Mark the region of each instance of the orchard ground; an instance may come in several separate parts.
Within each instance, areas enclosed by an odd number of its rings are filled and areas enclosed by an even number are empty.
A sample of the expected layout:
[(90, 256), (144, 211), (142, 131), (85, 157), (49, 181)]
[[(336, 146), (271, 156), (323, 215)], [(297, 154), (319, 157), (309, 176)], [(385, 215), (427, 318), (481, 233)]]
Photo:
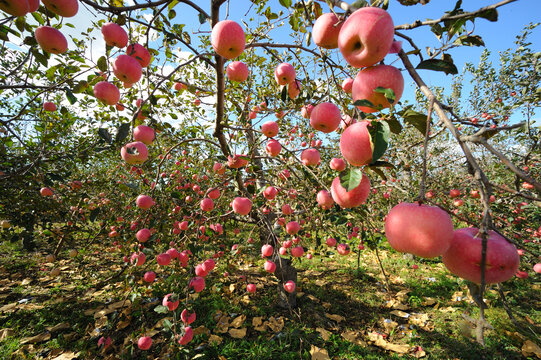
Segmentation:
[[(44, 261), (46, 254), (36, 252), (30, 256), (4, 243), (0, 260), (1, 287), (0, 292), (0, 358), (70, 359), (76, 356), (82, 359), (104, 358), (143, 359), (300, 359), (414, 359), (535, 359), (530, 330), (539, 333), (541, 293), (539, 280), (513, 278), (504, 284), (503, 289), (522, 330), (515, 327), (505, 311), (495, 285), (486, 292), (487, 318), (494, 330), (487, 330), (486, 349), (476, 343), (472, 333), (478, 311), (463, 281), (449, 273), (439, 261), (420, 259), (397, 253), (386, 245), (379, 252), (392, 292), (389, 296), (375, 253), (369, 250), (361, 250), (357, 268), (358, 249), (344, 257), (328, 247), (328, 258), (301, 259), (297, 263), (299, 274), (297, 289), (298, 308), (291, 311), (277, 307), (277, 280), (264, 273), (258, 259), (259, 247), (244, 244), (238, 254), (224, 257), (207, 281), (207, 289), (199, 294), (195, 307), (194, 340), (183, 349), (170, 342), (163, 331), (165, 320), (174, 321), (171, 312), (164, 315), (152, 311), (162, 300), (160, 291), (168, 282), (167, 273), (157, 271), (158, 282), (155, 287), (144, 286), (139, 276), (125, 279), (121, 276), (105, 282), (121, 270), (120, 265), (109, 266), (119, 255), (112, 249), (105, 249), (97, 244), (80, 250), (76, 258), (70, 258), (68, 249), (61, 253), (55, 264), (61, 271), (58, 277), (48, 275), (53, 265)], [(135, 346), (143, 328), (154, 339), (150, 351), (141, 351)], [(129, 300), (133, 281), (140, 283), (141, 298), (134, 304)], [(97, 345), (103, 330), (112, 338), (112, 344), (105, 350)], [(249, 283), (257, 284), (256, 294), (248, 294), (245, 287)], [(246, 235), (241, 233), (234, 239), (240, 242)]]

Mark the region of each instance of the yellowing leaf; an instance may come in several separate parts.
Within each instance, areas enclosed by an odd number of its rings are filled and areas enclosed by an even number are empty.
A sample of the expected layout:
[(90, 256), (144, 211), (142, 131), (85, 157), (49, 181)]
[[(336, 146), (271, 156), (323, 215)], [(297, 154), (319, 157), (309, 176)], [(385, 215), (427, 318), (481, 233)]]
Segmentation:
[(335, 314), (331, 314), (325, 313), (325, 316), (330, 319), (337, 322), (341, 322), (345, 320), (346, 319), (342, 316)]
[(208, 335), (210, 334), (210, 330), (204, 326), (202, 325), (193, 330), (193, 336), (196, 336), (202, 334)]
[(527, 356), (535, 355), (539, 358), (541, 359), (541, 348), (530, 340), (526, 340), (523, 345), (521, 350), (524, 356), (529, 357)]
[(276, 318), (272, 317), (271, 316), (268, 322), (266, 322), (266, 323), (269, 328), (274, 332), (279, 332), (283, 329), (284, 325), (284, 321), (283, 317)]
[(230, 316), (224, 315), (218, 320), (217, 326), (216, 324), (215, 332), (220, 333), (226, 333), (229, 327)]
[(330, 337), (332, 333), (326, 330), (327, 329), (320, 328), (316, 328), (316, 331), (321, 335), (322, 339), (326, 341), (329, 340)]
[(246, 320), (246, 316), (244, 315), (240, 315), (234, 319), (230, 324), (230, 327), (237, 328), (241, 327), (245, 320)]
[(253, 325), (255, 330), (258, 331), (263, 332), (267, 330), (267, 324), (265, 323), (263, 323), (263, 318), (261, 317), (254, 317), (252, 321), (252, 325)]
[(407, 318), (411, 315), (407, 313), (399, 310), (394, 310), (389, 313), (403, 318)]
[(327, 350), (320, 348), (317, 347), (313, 345), (311, 345), (311, 351), (310, 349), (311, 359), (314, 360), (330, 360)]
[(33, 344), (41, 342), (47, 341), (51, 338), (51, 334), (49, 332), (45, 332), (43, 333), (42, 333), (32, 337), (28, 337), (24, 338), (19, 342), (22, 344)]
[(369, 334), (369, 338), (374, 344), (374, 345), (384, 349), (387, 350), (402, 354), (409, 352), (410, 348), (408, 345), (394, 344), (390, 343), (385, 340), (381, 334), (378, 334), (373, 332)]
[(222, 343), (223, 339), (219, 336), (212, 334), (209, 338), (209, 343), (211, 344), (220, 345)]
[(229, 333), (231, 337), (239, 339), (243, 338), (246, 336), (247, 328), (235, 329), (234, 330), (233, 328), (229, 330)]

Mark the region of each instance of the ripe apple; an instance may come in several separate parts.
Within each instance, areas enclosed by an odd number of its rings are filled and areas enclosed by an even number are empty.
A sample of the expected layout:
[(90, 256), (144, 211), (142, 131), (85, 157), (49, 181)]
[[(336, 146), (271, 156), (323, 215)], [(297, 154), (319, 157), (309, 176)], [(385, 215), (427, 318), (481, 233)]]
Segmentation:
[(120, 48), (126, 47), (128, 42), (128, 36), (126, 32), (122, 27), (115, 23), (109, 22), (103, 25), (101, 29), (102, 34), (105, 41), (108, 46), (112, 46)]
[(133, 133), (133, 137), (135, 141), (139, 141), (147, 145), (151, 145), (153, 142), (155, 138), (155, 132), (153, 128), (144, 125), (140, 125), (135, 128)]
[(352, 78), (348, 78), (343, 81), (341, 86), (344, 92), (351, 94), (352, 92), (352, 88), (354, 80)]
[(293, 235), (297, 234), (300, 229), (300, 226), (298, 222), (296, 221), (291, 221), (286, 224), (286, 231), (289, 235)]
[(34, 33), (36, 41), (43, 50), (48, 53), (57, 54), (61, 54), (66, 52), (68, 48), (68, 44), (66, 38), (60, 31), (55, 28), (48, 26), (41, 26), (36, 29)]
[(329, 164), (331, 169), (341, 172), (341, 171), (345, 170), (346, 166), (346, 164), (344, 160), (340, 158), (332, 158)]
[(539, 273), (541, 273), (541, 263), (536, 263), (533, 267), (534, 272)]
[(46, 102), (43, 104), (43, 108), (45, 111), (52, 112), (53, 112), (57, 110), (57, 108), (55, 104), (51, 102)]
[(261, 256), (263, 257), (267, 257), (272, 256), (273, 252), (273, 246), (269, 244), (266, 244), (261, 247)]
[(350, 249), (349, 245), (345, 243), (340, 243), (342, 244), (338, 244), (337, 248), (337, 252), (341, 255), (347, 255), (350, 253)]
[(132, 44), (127, 47), (126, 54), (136, 59), (140, 64), (142, 68), (146, 68), (150, 63), (151, 59), (151, 56), (148, 50), (143, 46), (139, 44), (135, 43), (133, 44)]
[(166, 266), (170, 264), (171, 260), (171, 256), (167, 253), (164, 253), (157, 255), (156, 259), (158, 264), (161, 266)]
[[(31, 7), (29, 0), (0, 0), (0, 9), (9, 14), (15, 16), (23, 16), (27, 14), (27, 13), (31, 11), (30, 7)], [(39, 7), (39, 1), (38, 4)]]
[(310, 104), (306, 104), (308, 105), (304, 105), (301, 109), (301, 116), (306, 119), (309, 119), (313, 110), (314, 106)]
[(341, 118), (341, 114), (339, 109), (336, 105), (329, 102), (325, 102), (319, 104), (315, 106), (311, 113), (310, 118), (310, 125), (315, 129), (321, 131), (325, 133), (329, 133), (337, 129), (340, 124)]
[(202, 277), (197, 276), (193, 278), (192, 278), (189, 283), (189, 288), (193, 288), (196, 293), (200, 292), (204, 289), (205, 285), (205, 279)]
[(257, 289), (255, 284), (247, 284), (246, 288), (247, 292), (252, 294), (256, 292), (256, 288)]
[(284, 204), (281, 209), (282, 213), (285, 215), (291, 215), (293, 212), (292, 207), (288, 204)]
[(227, 59), (234, 59), (243, 53), (245, 46), (245, 34), (241, 26), (233, 20), (224, 20), (219, 22), (212, 28), (211, 41), (212, 46), (217, 54)]
[(350, 65), (359, 68), (371, 66), (379, 62), (384, 58), (391, 48), (393, 42), (394, 32), (394, 25), (391, 17), (385, 10), (375, 7), (364, 7), (352, 13), (344, 23), (338, 37), (338, 47), (344, 58)]
[(340, 138), (340, 149), (343, 157), (353, 166), (361, 166), (366, 165), (372, 162), (374, 145), (372, 141), (371, 136), (368, 130), (370, 123), (369, 121), (362, 121), (353, 124), (347, 127)]
[(320, 155), (319, 151), (316, 149), (311, 148), (309, 149), (305, 149), (301, 154), (301, 160), (305, 166), (314, 166), (319, 164), (321, 158)]
[(42, 4), (43, 3), (47, 9), (60, 16), (67, 17), (72, 17), (76, 15), (78, 11), (78, 0), (42, 0)]
[(179, 338), (178, 343), (183, 346), (184, 345), (188, 344), (193, 338), (194, 335), (193, 330), (192, 328), (188, 326), (189, 327), (185, 327), (184, 331), (184, 335)]
[(421, 257), (430, 258), (436, 257), (442, 255), (449, 248), (453, 235), (453, 225), (450, 216), (444, 211), (437, 207), (425, 205), (420, 205), (416, 203), (401, 203), (391, 209), (386, 218), (385, 223), (385, 232), (390, 245), (394, 249), (400, 252), (410, 253)]
[[(395, 67), (388, 65), (376, 65), (364, 69), (359, 72), (354, 81), (352, 89), (352, 95), (353, 101), (365, 99), (368, 100), (375, 106), (381, 105), (383, 108), (387, 108), (391, 105), (382, 93), (378, 93), (373, 90), (379, 87), (388, 88), (392, 89), (395, 95), (395, 100), (393, 104), (396, 104), (400, 99), (402, 95), (404, 87), (404, 79), (400, 71)], [(371, 113), (379, 110), (370, 107), (362, 106), (357, 106), (357, 108), (366, 113)]]
[(141, 194), (136, 199), (136, 206), (144, 210), (148, 209), (155, 205), (155, 203), (153, 199), (150, 196)]
[(286, 292), (291, 293), (293, 293), (295, 291), (296, 285), (292, 280), (289, 280), (283, 285)]
[(346, 114), (342, 119), (340, 126), (341, 129), (344, 130), (351, 125), (357, 122), (357, 120)]
[(148, 336), (143, 336), (145, 337), (140, 337), (138, 340), (138, 348), (141, 350), (149, 350), (152, 344), (152, 338)]
[(278, 155), (281, 151), (282, 146), (281, 145), (278, 141), (274, 139), (270, 139), (267, 143), (265, 148), (267, 153), (272, 157), (274, 157)]
[(228, 155), (228, 160), (227, 165), (231, 168), (240, 168), (245, 166), (248, 164), (248, 160), (241, 158), (247, 156), (245, 155), (235, 154), (233, 157), (229, 156)]
[(288, 94), (290, 98), (290, 99), (294, 99), (299, 95), (301, 90), (301, 86), (300, 81), (296, 80), (294, 80), (288, 84)]
[(131, 256), (130, 260), (132, 264), (135, 263), (135, 266), (141, 266), (145, 263), (146, 259), (146, 255), (143, 252), (137, 253), (134, 252)]
[(187, 89), (187, 85), (183, 83), (177, 82), (174, 85), (174, 89), (177, 91), (181, 91)]
[(294, 67), (291, 64), (287, 63), (281, 63), (276, 67), (275, 72), (275, 78), (279, 86), (280, 85), (285, 85), (289, 84), (293, 81), (295, 80), (296, 74)]
[(212, 199), (208, 198), (205, 198), (201, 200), (200, 205), (201, 210), (208, 212), (213, 210), (214, 208), (214, 203)]
[(208, 192), (207, 196), (211, 199), (218, 199), (220, 196), (220, 190), (217, 188), (215, 188)]
[(470, 193), (471, 197), (474, 198), (480, 198), (480, 195), (478, 190), (472, 190)]
[(250, 212), (252, 207), (252, 203), (250, 199), (243, 197), (236, 197), (232, 202), (232, 207), (234, 212), (240, 215), (248, 215)]
[(276, 269), (276, 264), (274, 262), (267, 260), (264, 265), (264, 268), (266, 272), (270, 273), (274, 273)]
[(336, 177), (333, 181), (331, 187), (331, 194), (334, 201), (343, 208), (351, 208), (356, 207), (360, 205), (365, 202), (370, 192), (370, 182), (367, 176), (363, 173), (362, 179), (359, 185), (355, 188), (348, 192), (340, 183), (340, 178)]
[[(481, 270), (480, 265), (481, 261), (482, 239), (477, 228), (464, 228), (455, 230), (451, 241), (449, 249), (443, 254), (442, 259), (444, 264), (450, 272), (460, 277), (479, 284), (481, 280)], [(487, 241), (485, 280), (487, 284), (503, 282), (513, 277), (517, 272), (520, 260), (515, 246), (502, 237), (494, 231), (489, 231)]]
[(277, 123), (273, 121), (268, 121), (263, 124), (261, 128), (262, 133), (266, 136), (270, 138), (275, 136), (277, 135), (279, 131), (279, 127)]
[(121, 156), (123, 160), (127, 163), (132, 165), (141, 164), (148, 159), (148, 150), (145, 144), (141, 142), (135, 142), (129, 143), (121, 148)]
[(155, 278), (156, 278), (156, 274), (152, 271), (149, 271), (144, 274), (143, 279), (145, 282), (150, 283), (154, 282)]
[(315, 44), (321, 47), (328, 49), (334, 49), (338, 47), (338, 37), (341, 30), (343, 24), (334, 13), (330, 12), (319, 16), (313, 26), (312, 34), (312, 38)]
[(138, 60), (128, 55), (119, 55), (112, 63), (113, 71), (116, 77), (120, 80), (125, 83), (133, 84), (137, 82), (141, 79), (142, 73), (142, 68)]
[(226, 74), (228, 78), (232, 81), (239, 82), (243, 82), (248, 78), (249, 74), (249, 70), (248, 68), (243, 62), (239, 61), (234, 61), (229, 64), (226, 69)]
[(102, 81), (97, 83), (94, 87), (93, 91), (94, 95), (97, 99), (102, 101), (108, 105), (113, 105), (117, 104), (120, 98), (120, 92), (118, 88), (113, 84), (106, 81)]
[(297, 247), (292, 247), (290, 251), (291, 251), (291, 255), (294, 257), (299, 257), (299, 258), (303, 256), (304, 252), (304, 250), (302, 246), (295, 246)]
[(336, 239), (332, 238), (328, 238), (326, 241), (327, 246), (332, 247), (334, 247), (335, 246), (337, 242)]
[(278, 192), (276, 188), (272, 186), (268, 186), (264, 191), (263, 193), (264, 197), (268, 200), (272, 200), (276, 197), (277, 193)]
[(449, 195), (451, 198), (455, 198), (461, 195), (461, 194), (460, 190), (456, 189), (452, 189), (451, 191), (450, 189)]
[(196, 276), (199, 276), (205, 278), (207, 276), (208, 272), (203, 268), (202, 264), (197, 264), (195, 268), (195, 272)]
[(316, 198), (318, 203), (322, 208), (326, 210), (331, 208), (334, 204), (334, 201), (331, 196), (327, 190), (322, 190), (320, 191), (319, 191)]
[(523, 182), (521, 186), (523, 186), (521, 187), (527, 190), (533, 190), (535, 188), (534, 185), (531, 184), (527, 182)]
[(225, 173), (226, 169), (226, 168), (223, 164), (216, 162), (213, 166), (213, 171), (219, 175), (223, 175)]
[(53, 196), (53, 192), (50, 188), (46, 187), (44, 187), (40, 189), (40, 194), (42, 197), (46, 197)]
[(195, 311), (191, 313), (189, 313), (187, 309), (183, 309), (183, 310), (181, 313), (181, 320), (184, 324), (189, 325), (195, 321), (196, 319), (196, 315)]
[(149, 240), (151, 236), (151, 232), (149, 229), (145, 228), (141, 229), (136, 233), (136, 239), (140, 242), (144, 243)]
[(168, 299), (174, 294), (171, 293), (166, 295), (165, 295), (162, 301), (162, 305), (167, 307), (170, 310), (168, 311), (173, 311), (177, 309), (179, 305), (180, 301), (178, 298), (176, 301), (172, 301)]

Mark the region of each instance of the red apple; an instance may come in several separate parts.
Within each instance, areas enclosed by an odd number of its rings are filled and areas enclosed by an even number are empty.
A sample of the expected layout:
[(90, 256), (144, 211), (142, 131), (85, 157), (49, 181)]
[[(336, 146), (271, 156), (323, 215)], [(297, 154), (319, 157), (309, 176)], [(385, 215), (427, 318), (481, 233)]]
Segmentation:
[(268, 200), (272, 200), (276, 197), (277, 193), (278, 192), (276, 188), (272, 186), (270, 186), (266, 188), (263, 193), (264, 197)]
[(27, 14), (27, 13), (31, 11), (30, 6), (30, 2), (27, 0), (0, 0), (0, 9), (9, 14), (15, 16), (23, 16)]
[(341, 171), (345, 170), (346, 166), (346, 164), (344, 160), (340, 158), (332, 158), (329, 164), (331, 169), (341, 172)]
[(340, 126), (341, 129), (344, 130), (351, 125), (357, 122), (357, 120), (346, 114), (342, 119)]
[(243, 62), (239, 61), (234, 61), (229, 64), (226, 69), (226, 74), (228, 78), (232, 81), (239, 82), (243, 82), (248, 78), (249, 74), (249, 70), (248, 68)]
[(470, 193), (471, 197), (474, 198), (480, 198), (480, 196), (479, 191), (475, 190), (472, 190)]
[(311, 115), (312, 111), (314, 107), (313, 105), (309, 104), (305, 105), (301, 108), (301, 116), (306, 119), (309, 119)]
[(288, 94), (290, 98), (290, 99), (294, 99), (300, 94), (301, 88), (300, 81), (296, 80), (293, 81), (288, 84)]
[(294, 257), (299, 257), (299, 258), (303, 256), (304, 252), (304, 250), (302, 246), (291, 247), (291, 255)]
[(350, 249), (349, 245), (345, 243), (340, 243), (342, 244), (338, 244), (337, 248), (337, 252), (341, 255), (347, 255), (350, 253)]
[(247, 292), (252, 294), (256, 292), (256, 288), (257, 289), (255, 284), (247, 284), (246, 288)]
[(105, 41), (108, 46), (112, 46), (120, 48), (124, 48), (128, 42), (128, 36), (126, 32), (122, 27), (115, 23), (109, 22), (103, 25), (101, 29), (102, 34)]
[(48, 197), (53, 195), (53, 191), (49, 188), (48, 187), (44, 187), (40, 189), (40, 195), (43, 197)]
[(539, 273), (541, 273), (541, 263), (538, 263), (534, 265), (533, 268), (534, 272)]
[(128, 55), (119, 55), (112, 63), (113, 71), (116, 77), (120, 80), (125, 83), (133, 84), (137, 82), (141, 79), (142, 73), (142, 68), (138, 60)]
[(208, 192), (207, 196), (211, 199), (218, 199), (220, 196), (220, 190), (217, 188), (215, 188)]
[(226, 169), (226, 168), (223, 164), (216, 162), (213, 166), (213, 171), (219, 175), (223, 175), (225, 173)]
[(149, 229), (145, 228), (141, 229), (136, 233), (136, 238), (138, 241), (143, 243), (147, 241), (151, 237), (151, 233)]
[(140, 208), (145, 210), (150, 208), (155, 205), (155, 203), (153, 199), (149, 196), (141, 194), (136, 199), (136, 206)]
[(143, 46), (139, 44), (135, 43), (136, 44), (132, 44), (127, 47), (126, 54), (136, 59), (140, 64), (142, 68), (143, 68), (147, 67), (150, 63), (151, 59), (151, 56), (148, 50)]
[(281, 151), (282, 146), (281, 145), (278, 140), (270, 139), (267, 143), (265, 148), (267, 153), (272, 157), (274, 157), (278, 155)]
[(295, 80), (296, 74), (295, 70), (291, 64), (287, 63), (282, 63), (276, 67), (275, 72), (275, 78), (278, 84), (281, 85), (285, 85), (289, 84), (293, 81)]
[(320, 190), (322, 191), (319, 191), (316, 198), (318, 203), (322, 208), (326, 210), (331, 208), (334, 204), (334, 201), (328, 191), (324, 190)]
[(351, 94), (352, 92), (352, 88), (354, 80), (352, 78), (348, 78), (343, 81), (341, 86), (344, 92)]
[(289, 235), (293, 235), (297, 234), (300, 229), (300, 226), (298, 222), (296, 221), (291, 221), (286, 224), (286, 231)]
[(250, 199), (243, 197), (236, 197), (232, 202), (231, 206), (232, 206), (234, 212), (240, 215), (248, 215), (250, 212), (252, 207), (252, 203)]
[(195, 277), (191, 279), (189, 283), (189, 288), (193, 288), (196, 293), (200, 292), (204, 289), (205, 285), (205, 279), (201, 277)]
[(156, 278), (156, 274), (152, 271), (149, 271), (144, 274), (143, 279), (144, 281), (150, 283), (154, 282), (155, 278)]
[(314, 166), (319, 164), (321, 157), (320, 159), (320, 154), (318, 150), (316, 149), (310, 148), (312, 149), (305, 149), (301, 154), (301, 160), (305, 166)]
[(153, 128), (143, 125), (139, 125), (134, 129), (133, 136), (134, 140), (139, 141), (147, 145), (151, 145), (155, 138), (155, 132)]
[(345, 60), (352, 66), (359, 68), (371, 66), (379, 62), (384, 58), (391, 48), (393, 42), (394, 32), (394, 25), (391, 17), (386, 11), (376, 7), (364, 7), (352, 13), (344, 23), (338, 37), (338, 46)]
[(335, 246), (337, 242), (336, 239), (332, 238), (328, 238), (326, 241), (326, 243), (329, 247), (333, 247)]
[(316, 21), (313, 26), (312, 34), (312, 38), (315, 44), (321, 47), (328, 49), (334, 49), (338, 47), (338, 37), (343, 24), (334, 13), (327, 13), (318, 17)]
[[(449, 249), (443, 254), (442, 259), (444, 264), (450, 272), (460, 277), (479, 284), (481, 280), (481, 270), (480, 266), (482, 246), (482, 241), (478, 228), (465, 228), (454, 231)], [(517, 272), (520, 260), (515, 246), (502, 237), (494, 231), (489, 231), (487, 241), (485, 280), (487, 284), (503, 282), (513, 277)]]
[(248, 160), (241, 158), (247, 156), (245, 155), (235, 154), (233, 157), (229, 156), (228, 155), (228, 160), (227, 165), (231, 168), (240, 168), (245, 166), (248, 164)]
[(211, 43), (216, 53), (227, 59), (232, 59), (237, 57), (243, 53), (245, 46), (245, 34), (241, 26), (237, 23), (231, 20), (219, 21), (212, 29), (211, 38)]
[(361, 121), (348, 126), (342, 134), (340, 138), (340, 149), (343, 157), (353, 166), (361, 166), (366, 165), (372, 162), (373, 154), (373, 148), (374, 146), (368, 128), (370, 121)]
[(192, 323), (196, 320), (196, 314), (195, 312), (189, 313), (187, 309), (183, 309), (183, 310), (181, 313), (181, 320), (184, 324), (189, 325)]
[(113, 105), (117, 104), (120, 98), (120, 92), (118, 88), (113, 84), (106, 81), (102, 81), (97, 83), (94, 87), (93, 92), (96, 98), (102, 101), (108, 105)]
[[(395, 100), (393, 104), (396, 104), (400, 99), (402, 95), (404, 87), (404, 79), (400, 71), (395, 67), (388, 65), (376, 65), (362, 70), (358, 73), (354, 81), (352, 89), (352, 95), (353, 101), (365, 99), (368, 100), (375, 106), (381, 105), (383, 108), (387, 108), (391, 105), (382, 93), (378, 93), (374, 91), (377, 87), (389, 88), (393, 90), (395, 95)], [(362, 106), (356, 106), (362, 111), (368, 113), (375, 112), (379, 110), (370, 107)]]
[(46, 102), (43, 104), (43, 108), (45, 111), (52, 112), (53, 112), (57, 110), (57, 108), (55, 104), (51, 102)]
[(273, 246), (268, 244), (266, 244), (261, 247), (261, 256), (263, 257), (267, 257), (272, 256), (273, 252)]
[(143, 336), (145, 337), (140, 337), (138, 340), (138, 348), (141, 350), (149, 350), (152, 344), (152, 338), (148, 336)]
[(72, 17), (76, 15), (78, 11), (78, 0), (42, 0), (42, 2), (48, 10), (52, 11), (52, 12), (64, 17)]
[(36, 29), (34, 34), (36, 40), (39, 45), (45, 52), (55, 54), (61, 54), (66, 52), (68, 48), (68, 44), (66, 39), (64, 35), (58, 30), (52, 27), (48, 26), (41, 26)]
[(187, 89), (187, 85), (183, 83), (177, 82), (174, 85), (174, 89), (177, 91), (181, 91)]
[(310, 117), (310, 125), (315, 129), (321, 131), (325, 133), (329, 133), (337, 129), (340, 124), (341, 118), (341, 114), (339, 108), (334, 104), (328, 102), (324, 102), (317, 105), (312, 111)]
[(212, 199), (208, 198), (205, 198), (201, 200), (200, 205), (201, 210), (208, 212), (213, 210), (214, 208), (214, 203)]
[(176, 310), (179, 305), (180, 301), (178, 298), (176, 301), (172, 301), (168, 299), (174, 294), (171, 293), (166, 295), (165, 295), (162, 301), (162, 305), (168, 308), (170, 312)]
[(267, 260), (264, 265), (264, 267), (265, 271), (270, 273), (274, 273), (276, 269), (276, 264), (274, 262)]
[(289, 280), (283, 285), (286, 292), (291, 293), (293, 293), (295, 291), (296, 285), (292, 280)]
[(400, 252), (410, 253), (421, 257), (430, 258), (436, 257), (442, 255), (449, 248), (453, 234), (453, 225), (450, 216), (444, 211), (437, 207), (425, 205), (420, 205), (416, 203), (401, 203), (391, 209), (386, 218), (385, 223), (385, 232), (390, 245), (394, 249)]
[(261, 130), (264, 135), (270, 138), (271, 137), (273, 137), (277, 135), (279, 130), (279, 127), (277, 123), (273, 121), (268, 121), (262, 125)]
[(161, 266), (166, 266), (170, 264), (171, 260), (171, 256), (167, 253), (162, 253), (158, 255), (157, 255), (156, 259), (158, 264)]
[(291, 215), (293, 212), (292, 207), (288, 204), (284, 204), (281, 208), (283, 214), (286, 215)]
[(123, 160), (127, 163), (132, 165), (141, 164), (145, 162), (148, 158), (148, 150), (145, 144), (141, 142), (133, 142), (127, 144), (121, 148), (121, 156)]
[(356, 207), (360, 205), (365, 202), (370, 192), (370, 182), (367, 176), (364, 173), (362, 179), (358, 186), (350, 191), (349, 192), (341, 185), (339, 176), (333, 180), (331, 187), (331, 194), (334, 201), (343, 208), (351, 208)]

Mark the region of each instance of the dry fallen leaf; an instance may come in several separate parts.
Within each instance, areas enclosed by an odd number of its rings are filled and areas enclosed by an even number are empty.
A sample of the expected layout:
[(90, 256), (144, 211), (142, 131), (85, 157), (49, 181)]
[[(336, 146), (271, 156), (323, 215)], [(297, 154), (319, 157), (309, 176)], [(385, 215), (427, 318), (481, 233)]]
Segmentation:
[(281, 331), (283, 329), (284, 325), (284, 321), (283, 317), (275, 318), (271, 316), (268, 322), (266, 322), (266, 324), (270, 329), (271, 330), (276, 333)]
[(32, 337), (26, 337), (22, 339), (20, 343), (23, 344), (33, 344), (41, 342), (48, 341), (51, 337), (51, 333), (49, 332), (45, 332), (43, 333), (42, 333)]
[(230, 316), (224, 315), (218, 320), (215, 330), (215, 332), (220, 333), (226, 333), (229, 327)]
[(4, 341), (7, 337), (10, 337), (14, 335), (14, 332), (12, 328), (6, 328), (1, 330), (0, 331), (0, 342)]
[(359, 339), (359, 332), (351, 330), (350, 330), (343, 332), (341, 335), (343, 338), (352, 343), (357, 345), (366, 346), (366, 344), (363, 340)]
[(523, 355), (527, 357), (532, 355), (536, 355), (537, 357), (541, 359), (541, 348), (530, 340), (526, 340), (523, 345), (521, 350), (522, 350)]
[(389, 313), (403, 318), (408, 318), (410, 315), (411, 314), (398, 310), (394, 310)]
[(341, 322), (345, 320), (346, 319), (342, 316), (335, 314), (331, 314), (325, 313), (325, 316), (330, 319), (334, 321)]
[(246, 320), (246, 316), (244, 315), (240, 315), (234, 319), (230, 324), (230, 327), (237, 328), (241, 327), (245, 320)]
[(311, 345), (311, 351), (310, 349), (311, 359), (314, 360), (329, 360), (331, 359), (328, 354), (327, 350), (320, 348), (317, 347), (313, 345)]
[(252, 325), (253, 325), (255, 330), (258, 331), (263, 332), (267, 330), (267, 324), (265, 323), (263, 323), (263, 318), (261, 317), (254, 317), (252, 321)]
[(423, 306), (431, 306), (435, 304), (438, 301), (433, 298), (429, 297), (425, 297), (422, 303)]
[(243, 338), (246, 336), (247, 328), (235, 329), (234, 330), (233, 328), (229, 330), (229, 333), (231, 337), (239, 339)]
[(210, 335), (210, 330), (204, 326), (202, 325), (194, 329), (193, 330), (193, 336), (202, 335), (200, 334)]
[(51, 327), (46, 327), (46, 330), (50, 331), (52, 333), (63, 330), (71, 328), (71, 325), (67, 322), (63, 322)]
[(223, 339), (219, 336), (212, 334), (209, 338), (209, 340), (208, 340), (210, 344), (220, 345), (222, 343)]
[(70, 351), (66, 352), (65, 352), (50, 360), (72, 360), (78, 358), (78, 354), (76, 354)]
[(18, 304), (16, 301), (15, 303), (11, 303), (0, 307), (0, 313), (5, 312), (13, 311), (17, 306)]
[(398, 323), (390, 319), (386, 319), (383, 321), (383, 325), (387, 333), (391, 333), (398, 325)]
[(410, 348), (408, 345), (394, 344), (390, 343), (385, 340), (381, 334), (378, 334), (373, 332), (369, 334), (369, 338), (374, 344), (375, 345), (384, 349), (387, 350), (402, 354), (409, 352)]
[(332, 333), (326, 330), (327, 329), (320, 328), (316, 328), (316, 331), (321, 335), (322, 339), (326, 341), (329, 340), (330, 337)]

